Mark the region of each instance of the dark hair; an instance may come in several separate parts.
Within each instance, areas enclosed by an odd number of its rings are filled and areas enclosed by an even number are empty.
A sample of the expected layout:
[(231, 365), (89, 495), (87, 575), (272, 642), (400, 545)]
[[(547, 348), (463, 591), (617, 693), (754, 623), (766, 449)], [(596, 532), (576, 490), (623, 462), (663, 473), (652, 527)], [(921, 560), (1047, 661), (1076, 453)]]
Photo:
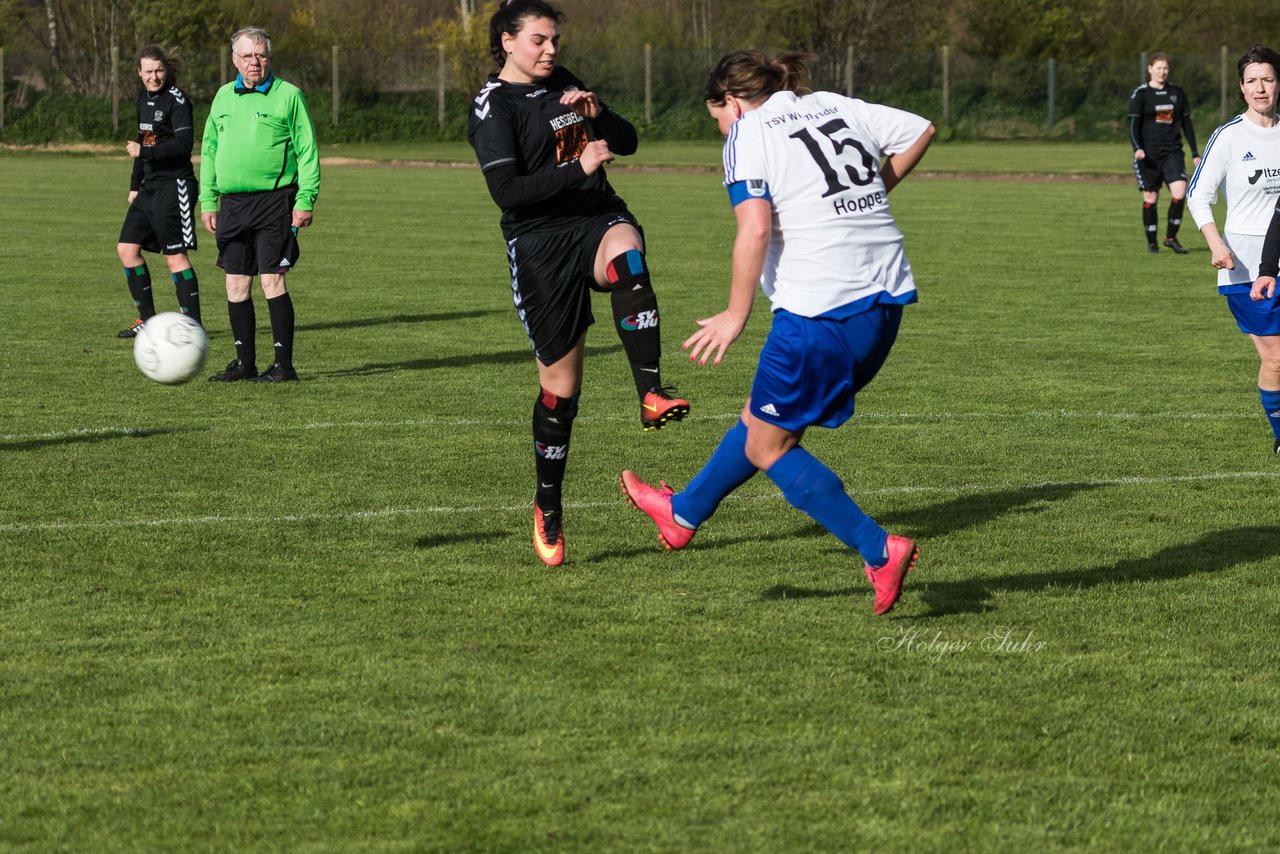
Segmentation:
[(1169, 55), (1159, 50), (1148, 55), (1148, 67), (1159, 61), (1164, 61), (1171, 64), (1171, 61)]
[(489, 28), (489, 38), (491, 54), (500, 67), (505, 64), (506, 54), (502, 44), (502, 35), (517, 36), (527, 19), (549, 18), (559, 24), (563, 21), (564, 17), (562, 12), (546, 0), (504, 0), (490, 19)]
[(1244, 70), (1248, 65), (1256, 63), (1270, 64), (1275, 72), (1280, 74), (1280, 53), (1269, 47), (1259, 44), (1255, 44), (1246, 51), (1240, 58), (1237, 64), (1239, 82), (1243, 82)]
[(177, 86), (178, 75), (182, 65), (181, 59), (177, 55), (175, 49), (165, 50), (160, 44), (148, 44), (140, 50), (136, 63), (137, 70), (141, 70), (141, 60), (148, 59), (161, 62), (166, 70), (165, 84), (169, 87)]
[(750, 103), (762, 102), (780, 90), (802, 92), (809, 76), (806, 62), (817, 57), (810, 53), (784, 53), (772, 58), (759, 50), (744, 50), (728, 54), (720, 60), (710, 74), (704, 93), (704, 100), (716, 105), (724, 105), (727, 94)]

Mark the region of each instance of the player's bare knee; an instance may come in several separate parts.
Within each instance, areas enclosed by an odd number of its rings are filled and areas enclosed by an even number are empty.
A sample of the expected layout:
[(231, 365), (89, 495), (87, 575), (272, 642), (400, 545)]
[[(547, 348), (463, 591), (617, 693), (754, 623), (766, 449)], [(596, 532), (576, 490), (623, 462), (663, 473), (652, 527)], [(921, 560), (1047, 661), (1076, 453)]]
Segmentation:
[(1275, 385), (1280, 384), (1280, 352), (1269, 352), (1261, 355), (1261, 374), (1272, 381), (1270, 385)]
[(137, 244), (118, 243), (117, 248), (118, 256), (123, 265), (130, 268), (139, 266), (143, 263), (143, 259), (140, 248)]
[(250, 294), (252, 281), (252, 277), (248, 276), (234, 275), (227, 275), (226, 280), (226, 289), (229, 302), (244, 302), (250, 298)]
[(187, 255), (183, 252), (182, 254), (170, 255), (165, 256), (166, 263), (168, 268), (171, 273), (178, 273), (193, 267)]
[(262, 274), (260, 278), (262, 290), (265, 297), (269, 299), (273, 299), (283, 295), (287, 292), (285, 277), (281, 274)]

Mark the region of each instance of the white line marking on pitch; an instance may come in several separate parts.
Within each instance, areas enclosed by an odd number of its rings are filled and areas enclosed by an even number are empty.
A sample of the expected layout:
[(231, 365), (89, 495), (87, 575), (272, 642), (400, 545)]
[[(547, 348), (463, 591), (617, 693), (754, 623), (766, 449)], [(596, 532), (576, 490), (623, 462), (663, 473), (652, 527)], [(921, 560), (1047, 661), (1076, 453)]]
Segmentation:
[[(526, 512), (532, 504), (524, 503), (499, 506), (432, 506), (417, 508), (391, 508), (343, 513), (318, 513), (288, 514), (265, 520), (260, 517), (217, 515), (182, 518), (119, 520), (91, 522), (42, 522), (0, 524), (0, 533), (21, 533), (47, 531), (94, 530), (189, 525), (241, 524), (247, 522), (303, 523), (316, 521), (331, 522), (370, 520), (413, 515)], [(1226, 472), (1156, 477), (1128, 477), (1087, 480), (1049, 481), (1025, 484), (974, 484), (920, 487), (905, 486), (858, 490), (856, 495), (884, 495), (934, 493), (964, 494), (1021, 489), (1039, 489), (1059, 487), (1095, 487), (1145, 485), (1233, 480), (1280, 479), (1280, 471), (1258, 471), (1254, 472)], [(618, 507), (623, 503), (619, 501), (569, 502), (566, 507), (573, 510)], [(761, 496), (730, 495), (727, 500), (781, 500), (781, 495)]]
[[(854, 421), (934, 422), (966, 420), (1001, 421), (1031, 420), (1165, 421), (1251, 419), (1258, 417), (1256, 412), (1164, 412), (1160, 413), (1052, 410), (1022, 412), (920, 413), (855, 413)], [(382, 429), (401, 427), (446, 426), (506, 427), (527, 425), (527, 419), (426, 418), (389, 421), (369, 420), (339, 422), (313, 422), (297, 425), (261, 425), (251, 428), (258, 432), (276, 432), (365, 428)], [(0, 434), (0, 441), (17, 442), (52, 441), (81, 438), (140, 437), (179, 432), (234, 429), (220, 425), (191, 427), (167, 425), (154, 427), (115, 427), (109, 426), (45, 432)], [(579, 423), (604, 422), (630, 422), (629, 416), (586, 415), (579, 418)], [(701, 420), (729, 420), (739, 418), (740, 410), (726, 413), (698, 415)], [(245, 424), (237, 422), (234, 426), (235, 431), (245, 430)]]

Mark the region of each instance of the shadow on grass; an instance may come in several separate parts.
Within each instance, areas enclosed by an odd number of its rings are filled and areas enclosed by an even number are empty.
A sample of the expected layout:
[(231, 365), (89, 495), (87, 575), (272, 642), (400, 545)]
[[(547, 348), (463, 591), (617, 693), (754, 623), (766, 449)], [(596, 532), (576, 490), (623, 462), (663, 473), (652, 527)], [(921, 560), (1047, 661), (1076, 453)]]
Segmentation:
[(300, 331), (309, 331), (333, 329), (352, 329), (394, 324), (408, 324), (444, 322), (484, 317), (509, 313), (505, 310), (492, 309), (488, 310), (474, 310), (431, 314), (411, 315), (402, 314), (379, 317), (339, 320), (327, 322), (300, 325), (296, 328)]
[(1030, 514), (1042, 512), (1051, 504), (1063, 501), (1079, 493), (1099, 488), (1101, 484), (1079, 483), (1065, 484), (1035, 485), (993, 492), (967, 495), (919, 509), (887, 513), (877, 521), (891, 532), (923, 539), (937, 537), (990, 522), (1015, 511)]
[(1085, 570), (1060, 572), (1046, 571), (992, 578), (977, 577), (970, 580), (923, 583), (921, 596), (932, 610), (920, 617), (982, 612), (996, 592), (1035, 592), (1053, 589), (1082, 590), (1109, 583), (1136, 583), (1173, 580), (1191, 575), (1218, 572), (1239, 564), (1253, 562), (1280, 555), (1280, 526), (1268, 527), (1241, 527), (1210, 533), (1193, 542), (1170, 546), (1148, 557), (1124, 559), (1111, 566), (1101, 566)]
[[(906, 590), (920, 590), (920, 596), (931, 609), (910, 619), (924, 619), (956, 614), (984, 612), (996, 593), (1082, 590), (1109, 583), (1136, 583), (1173, 580), (1191, 575), (1218, 572), (1239, 564), (1280, 556), (1280, 527), (1242, 527), (1211, 533), (1193, 542), (1171, 546), (1149, 557), (1122, 560), (1114, 565), (1078, 571), (1048, 571), (991, 578), (978, 577), (957, 581), (929, 582), (926, 567), (907, 576)], [(762, 591), (762, 601), (777, 601), (871, 595), (869, 583), (839, 589), (811, 589), (779, 584)]]
[[(417, 359), (399, 362), (367, 363), (361, 366), (321, 372), (317, 373), (322, 376), (333, 377), (355, 377), (402, 371), (414, 371), (472, 367), (484, 365), (520, 364), (533, 363), (533, 355), (527, 350), (480, 354), (464, 354), (446, 357)], [(608, 347), (588, 347), (587, 352), (588, 357), (622, 350), (621, 344)]]
[(196, 431), (192, 428), (167, 428), (133, 429), (123, 428), (70, 434), (53, 437), (11, 441), (0, 439), (0, 451), (19, 451), (34, 450), (42, 448), (128, 439), (134, 439)]
[(464, 543), (476, 543), (507, 539), (512, 533), (507, 530), (491, 531), (432, 535), (419, 538), (416, 542), (417, 549), (431, 549), (448, 547)]

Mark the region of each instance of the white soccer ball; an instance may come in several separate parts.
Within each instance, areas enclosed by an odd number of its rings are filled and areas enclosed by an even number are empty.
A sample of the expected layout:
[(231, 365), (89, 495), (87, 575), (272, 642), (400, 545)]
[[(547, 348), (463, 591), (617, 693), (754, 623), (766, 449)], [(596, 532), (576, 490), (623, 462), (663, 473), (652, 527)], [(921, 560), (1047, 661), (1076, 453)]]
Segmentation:
[(134, 340), (134, 355), (137, 366), (150, 379), (163, 384), (181, 384), (190, 380), (200, 372), (203, 367), (208, 347), (208, 338), (200, 324), (179, 312), (163, 312), (147, 320), (139, 330)]

